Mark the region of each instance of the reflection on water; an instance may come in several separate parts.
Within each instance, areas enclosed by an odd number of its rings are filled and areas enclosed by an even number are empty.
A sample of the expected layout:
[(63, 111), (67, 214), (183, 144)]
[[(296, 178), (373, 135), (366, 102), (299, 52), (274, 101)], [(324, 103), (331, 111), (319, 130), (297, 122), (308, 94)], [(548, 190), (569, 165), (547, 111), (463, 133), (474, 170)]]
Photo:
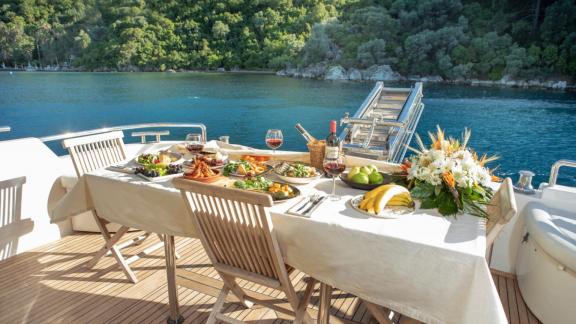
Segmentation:
[[(40, 136), (114, 125), (149, 122), (201, 122), (207, 125), (210, 139), (229, 134), (232, 142), (241, 142), (246, 145), (265, 148), (264, 139), (267, 128), (282, 128), (285, 138), (283, 149), (306, 150), (304, 141), (293, 127), (299, 121), (315, 136), (324, 137), (328, 132), (328, 120), (340, 118), (346, 112), (355, 112), (374, 84), (289, 79), (265, 75), (174, 73), (14, 73), (0, 73), (0, 124), (12, 126), (13, 132), (0, 135), (0, 139), (28, 136)], [(512, 176), (515, 181), (518, 169), (530, 169), (536, 173), (534, 184), (547, 180), (552, 163), (559, 159), (576, 159), (576, 94), (535, 90), (425, 85), (424, 92), (426, 106), (417, 131), (423, 135), (439, 124), (454, 136), (459, 136), (464, 127), (469, 127), (474, 131), (470, 144), (480, 152), (500, 155), (498, 174)], [(560, 182), (576, 185), (576, 171), (561, 169)], [(186, 130), (172, 130), (172, 138), (184, 138)], [(56, 150), (61, 150), (57, 142), (51, 146)], [(138, 141), (135, 137), (127, 141)]]

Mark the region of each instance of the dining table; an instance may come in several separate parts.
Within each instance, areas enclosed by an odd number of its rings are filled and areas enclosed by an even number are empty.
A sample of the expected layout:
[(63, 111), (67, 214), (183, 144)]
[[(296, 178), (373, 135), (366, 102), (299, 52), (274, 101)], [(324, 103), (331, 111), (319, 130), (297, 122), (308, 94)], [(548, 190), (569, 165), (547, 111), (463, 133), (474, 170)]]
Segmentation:
[[(326, 194), (332, 191), (332, 179), (321, 178), (304, 185), (296, 185), (302, 195), (275, 205), (269, 209), (275, 233), (286, 263), (323, 283), (323, 292), (328, 293), (330, 287), (335, 287), (365, 300), (426, 323), (507, 323), (506, 316), (485, 258), (486, 246), (485, 220), (468, 214), (444, 217), (435, 210), (415, 208), (413, 212), (399, 215), (395, 218), (384, 218), (366, 215), (352, 208), (350, 200), (367, 192), (349, 187), (339, 180), (335, 183), (338, 200), (325, 199), (307, 218), (287, 212), (303, 198), (317, 193)], [(170, 178), (160, 181), (148, 181), (137, 175), (102, 169), (85, 174), (59, 201), (50, 203), (51, 222), (57, 222), (83, 212), (93, 210), (110, 222), (164, 235), (170, 304), (170, 319), (177, 320), (179, 316), (175, 277), (174, 236), (197, 237), (197, 232), (190, 218), (179, 190), (175, 189)], [(215, 141), (207, 143), (231, 156), (248, 153), (271, 155), (277, 160), (307, 160), (307, 153), (259, 150)], [(399, 167), (387, 163), (350, 157), (346, 161), (346, 165), (376, 164), (381, 170)], [(137, 152), (148, 152), (173, 147), (173, 143), (146, 144)], [(275, 181), (279, 180), (271, 173), (266, 176)], [(233, 180), (223, 179), (217, 185)]]

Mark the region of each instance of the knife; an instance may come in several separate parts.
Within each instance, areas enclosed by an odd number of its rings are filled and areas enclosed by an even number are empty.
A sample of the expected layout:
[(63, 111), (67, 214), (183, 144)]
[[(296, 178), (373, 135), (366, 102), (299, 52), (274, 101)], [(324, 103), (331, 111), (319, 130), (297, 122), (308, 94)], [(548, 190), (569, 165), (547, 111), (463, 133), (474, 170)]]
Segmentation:
[(311, 203), (313, 204), (318, 198), (318, 196), (319, 195), (315, 194), (311, 196), (308, 196), (308, 202), (307, 200), (304, 204), (294, 211), (294, 212), (298, 213), (298, 212), (306, 207)]
[(311, 206), (301, 213), (302, 215), (306, 215), (307, 214), (311, 211), (318, 205), (322, 203), (327, 197), (325, 196), (323, 196), (315, 202), (313, 202)]

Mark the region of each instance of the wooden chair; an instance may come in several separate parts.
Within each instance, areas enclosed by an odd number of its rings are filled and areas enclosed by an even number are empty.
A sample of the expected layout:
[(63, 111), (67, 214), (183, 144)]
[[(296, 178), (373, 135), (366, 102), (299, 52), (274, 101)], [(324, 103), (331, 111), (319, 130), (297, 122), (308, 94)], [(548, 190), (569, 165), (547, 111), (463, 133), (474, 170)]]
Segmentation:
[[(23, 222), (21, 218), (22, 202), (22, 189), (26, 181), (26, 177), (19, 177), (5, 180), (0, 180), (0, 236), (0, 261), (4, 260), (16, 254), (18, 246), (18, 239), (21, 234)], [(31, 231), (33, 223), (29, 223)]]
[(489, 264), (490, 264), (492, 253), (493, 244), (503, 228), (518, 212), (511, 178), (505, 178), (500, 187), (494, 194), (492, 199), (487, 207), (488, 218), (486, 222), (486, 245), (487, 243), (486, 258)]
[[(104, 168), (126, 160), (126, 156), (122, 130), (110, 132), (89, 136), (67, 139), (62, 142), (63, 147), (68, 150), (78, 177), (95, 170)], [(88, 267), (93, 267), (106, 253), (111, 253), (117, 261), (120, 267), (130, 281), (137, 283), (137, 278), (132, 270), (130, 269), (129, 264), (135, 261), (139, 258), (137, 255), (129, 259), (125, 259), (119, 250), (128, 246), (141, 244), (147, 238), (152, 234), (148, 233), (122, 243), (118, 243), (122, 237), (131, 229), (125, 226), (120, 226), (113, 236), (107, 228), (109, 222), (100, 217), (94, 211), (93, 217), (105, 241), (105, 245), (101, 248), (87, 264)], [(161, 247), (161, 242), (146, 249), (145, 253), (152, 251)], [(158, 235), (162, 242), (163, 236)]]
[(216, 320), (231, 323), (239, 323), (239, 321), (229, 318), (220, 312), (229, 292), (233, 293), (246, 307), (251, 307), (253, 303), (267, 305), (264, 301), (257, 300), (247, 295), (236, 282), (235, 278), (239, 278), (283, 291), (293, 311), (287, 313), (296, 317), (295, 323), (313, 323), (306, 310), (309, 299), (313, 291), (315, 281), (311, 279), (302, 298), (298, 298), (289, 277), (289, 270), (285, 264), (276, 238), (267, 208), (273, 205), (271, 197), (264, 194), (220, 187), (177, 178), (173, 183), (181, 192), (203, 245), (215, 269), (223, 280), (224, 284), (207, 322), (214, 324)]

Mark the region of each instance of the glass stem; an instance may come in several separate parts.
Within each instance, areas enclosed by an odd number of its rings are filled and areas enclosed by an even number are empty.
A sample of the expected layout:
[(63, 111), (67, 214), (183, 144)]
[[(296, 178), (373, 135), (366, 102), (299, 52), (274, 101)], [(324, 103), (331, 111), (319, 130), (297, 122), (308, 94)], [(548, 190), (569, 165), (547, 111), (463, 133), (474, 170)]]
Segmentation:
[(336, 196), (335, 191), (335, 185), (336, 179), (333, 175), (333, 181), (332, 196), (334, 197)]

